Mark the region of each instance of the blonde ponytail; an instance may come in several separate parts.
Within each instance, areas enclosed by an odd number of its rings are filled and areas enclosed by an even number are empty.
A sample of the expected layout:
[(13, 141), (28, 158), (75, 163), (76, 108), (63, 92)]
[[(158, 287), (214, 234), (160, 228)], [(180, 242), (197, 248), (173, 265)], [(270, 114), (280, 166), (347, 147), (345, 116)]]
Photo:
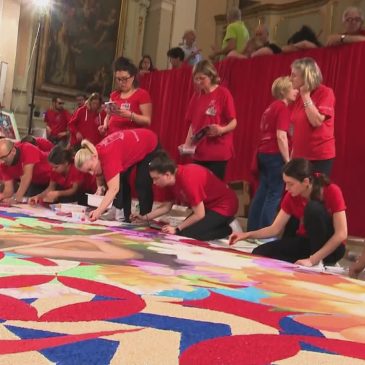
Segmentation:
[(85, 139), (81, 141), (81, 147), (79, 150), (75, 155), (74, 160), (75, 167), (80, 170), (85, 162), (89, 160), (93, 155), (98, 156), (98, 154), (95, 146), (89, 141)]

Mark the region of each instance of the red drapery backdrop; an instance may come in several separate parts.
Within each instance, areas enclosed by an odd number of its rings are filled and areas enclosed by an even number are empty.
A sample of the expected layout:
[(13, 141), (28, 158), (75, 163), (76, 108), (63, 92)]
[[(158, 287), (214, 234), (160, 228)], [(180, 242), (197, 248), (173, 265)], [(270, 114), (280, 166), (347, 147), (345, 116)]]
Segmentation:
[[(336, 101), (335, 129), (337, 154), (331, 179), (340, 185), (344, 193), (348, 209), (349, 232), (354, 235), (365, 236), (365, 225), (363, 221), (365, 202), (363, 186), (365, 179), (365, 119), (364, 115), (365, 103), (365, 42), (357, 44), (270, 56), (265, 56), (247, 60), (229, 59), (216, 65), (221, 77), (221, 83), (229, 88), (234, 98), (237, 112), (238, 126), (234, 133), (236, 156), (229, 164), (227, 172), (227, 181), (242, 179), (252, 181), (250, 167), (256, 144), (260, 119), (267, 105), (272, 101), (271, 92), (272, 81), (277, 77), (290, 74), (290, 65), (295, 59), (303, 57), (313, 57), (321, 68), (324, 78), (324, 84), (334, 89)], [(156, 72), (144, 76), (141, 81), (141, 86), (150, 92), (153, 106), (152, 128), (159, 136), (161, 144), (174, 158), (178, 159), (177, 146), (185, 141), (188, 127), (184, 120), (186, 108), (194, 89), (190, 68)]]

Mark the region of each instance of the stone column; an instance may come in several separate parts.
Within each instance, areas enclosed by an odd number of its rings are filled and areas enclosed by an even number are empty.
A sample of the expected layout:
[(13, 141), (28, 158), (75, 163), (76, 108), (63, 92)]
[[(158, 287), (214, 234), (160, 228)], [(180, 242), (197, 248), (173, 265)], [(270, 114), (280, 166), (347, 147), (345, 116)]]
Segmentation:
[(173, 29), (174, 13), (176, 0), (151, 0), (151, 4), (147, 14), (143, 46), (143, 53), (151, 56), (154, 63), (158, 69), (164, 69), (168, 68), (168, 60), (166, 54), (170, 47), (172, 30)]
[(123, 50), (123, 55), (131, 59), (137, 64), (140, 60), (142, 53), (143, 39), (144, 35), (145, 23), (147, 12), (150, 5), (150, 0), (130, 0), (128, 4), (127, 21), (124, 43)]

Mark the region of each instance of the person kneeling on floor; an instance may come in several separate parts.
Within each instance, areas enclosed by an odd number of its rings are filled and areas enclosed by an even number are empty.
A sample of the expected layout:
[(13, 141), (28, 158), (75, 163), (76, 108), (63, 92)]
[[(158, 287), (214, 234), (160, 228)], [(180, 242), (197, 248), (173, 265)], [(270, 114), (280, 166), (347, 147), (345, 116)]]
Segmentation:
[(282, 238), (259, 246), (253, 250), (253, 254), (290, 262), (309, 267), (317, 264), (322, 260), (327, 265), (335, 263), (343, 257), (345, 252), (344, 241), (347, 237), (346, 207), (342, 193), (339, 187), (329, 181), (326, 175), (319, 173), (313, 173), (313, 168), (310, 162), (301, 158), (290, 160), (284, 167), (283, 174), (286, 192), (282, 201), (280, 210), (272, 225), (255, 231), (240, 233), (233, 233), (230, 237), (230, 244), (249, 238), (254, 238), (258, 239), (277, 236), (284, 232)]
[(164, 233), (180, 235), (200, 240), (210, 240), (224, 238), (228, 236), (232, 231), (229, 225), (233, 220), (238, 207), (238, 201), (235, 193), (209, 170), (202, 166), (194, 164), (178, 165), (163, 151), (159, 151), (151, 162), (149, 166), (150, 175), (154, 183), (161, 191), (164, 201), (159, 207), (147, 214), (143, 215), (136, 215), (132, 218), (146, 221), (148, 222), (156, 218), (169, 212), (176, 201), (192, 208), (192, 214), (176, 227), (166, 225), (161, 229)]

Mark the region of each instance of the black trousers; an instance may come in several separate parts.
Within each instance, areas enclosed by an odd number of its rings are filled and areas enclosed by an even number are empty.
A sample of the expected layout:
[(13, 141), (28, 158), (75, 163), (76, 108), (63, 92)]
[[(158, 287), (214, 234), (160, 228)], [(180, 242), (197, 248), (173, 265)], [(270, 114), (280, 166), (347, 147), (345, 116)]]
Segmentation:
[[(139, 204), (139, 211), (142, 216), (148, 213), (152, 210), (153, 202), (153, 197), (152, 180), (149, 173), (149, 162), (154, 158), (155, 150), (149, 154), (145, 156), (145, 158), (136, 164), (136, 175), (135, 188), (137, 193)], [(132, 196), (131, 195), (131, 189), (129, 179), (131, 172), (134, 166), (132, 166), (120, 175), (120, 186), (119, 191), (114, 200), (113, 205), (118, 209), (123, 209), (126, 222), (130, 222)]]
[[(32, 183), (31, 183), (27, 190), (25, 194), (26, 197), (32, 197), (39, 194), (45, 190), (48, 186), (48, 184), (46, 185), (40, 185)], [(19, 187), (16, 187), (16, 191), (18, 188)]]
[(193, 162), (196, 164), (206, 167), (208, 169), (213, 172), (213, 174), (217, 176), (219, 179), (224, 180), (226, 170), (227, 162), (229, 161), (202, 161), (194, 160)]
[[(279, 240), (274, 241), (261, 245), (254, 249), (252, 253), (257, 255), (294, 263), (298, 260), (307, 258), (324, 246), (324, 245), (334, 233), (332, 218), (327, 212), (323, 203), (316, 201), (310, 201), (305, 208), (304, 217), (304, 225), (308, 236), (298, 236), (294, 234), (295, 227), (295, 223), (300, 223), (291, 219), (288, 229), (285, 230), (283, 237)], [(345, 248), (342, 243), (322, 261), (326, 264), (333, 264), (340, 260), (345, 255)]]
[(318, 172), (326, 174), (328, 176), (330, 176), (332, 169), (334, 161), (334, 159), (328, 159), (326, 160), (313, 160), (309, 162), (311, 162), (313, 166), (314, 172)]
[(233, 221), (234, 217), (230, 217), (224, 216), (214, 211), (210, 210), (205, 210), (205, 217), (199, 221), (186, 228), (180, 231), (180, 235), (199, 240), (205, 241), (224, 238), (231, 234), (232, 230), (229, 224)]

